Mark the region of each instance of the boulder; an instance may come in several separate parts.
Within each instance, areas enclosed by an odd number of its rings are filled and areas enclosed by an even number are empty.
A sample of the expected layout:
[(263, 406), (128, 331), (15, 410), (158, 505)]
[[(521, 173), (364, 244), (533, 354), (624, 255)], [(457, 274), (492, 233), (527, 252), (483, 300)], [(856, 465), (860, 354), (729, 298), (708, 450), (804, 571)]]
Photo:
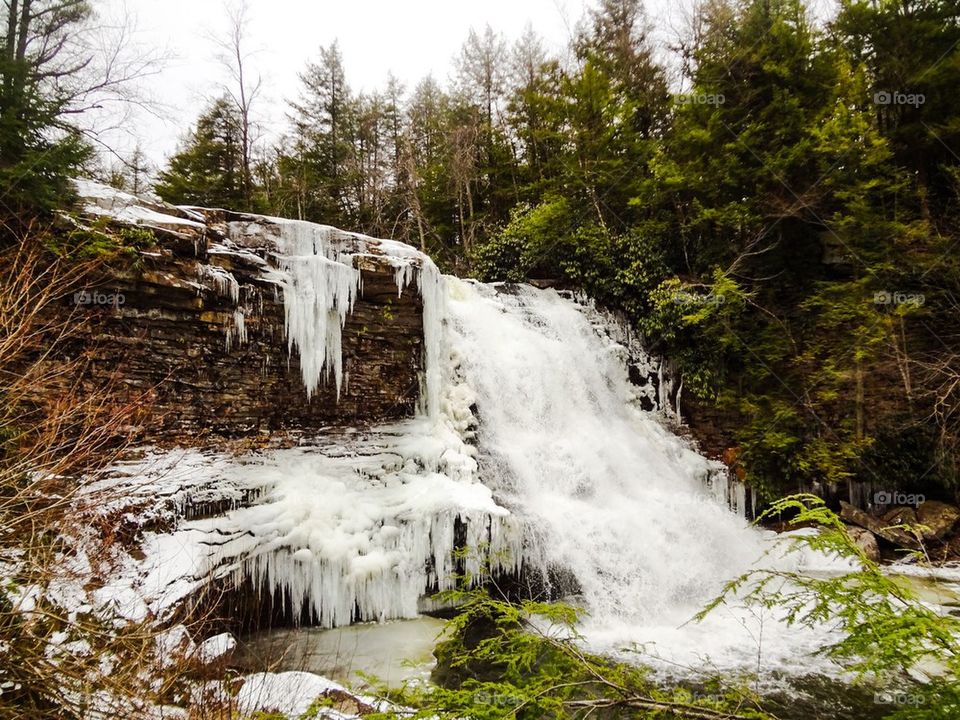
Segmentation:
[(923, 502), (918, 508), (916, 514), (918, 523), (926, 527), (922, 531), (924, 539), (942, 539), (948, 535), (960, 519), (960, 510), (955, 506), (933, 500)]
[(919, 541), (910, 534), (900, 529), (892, 527), (890, 523), (858, 509), (846, 502), (840, 501), (841, 509), (840, 518), (846, 522), (868, 530), (878, 537), (896, 546), (917, 550), (921, 547)]
[(887, 511), (881, 516), (884, 523), (890, 526), (901, 525), (913, 525), (917, 524), (917, 516), (915, 511), (912, 507), (902, 506), (897, 506)]
[(874, 562), (879, 562), (881, 558), (879, 547), (876, 537), (871, 531), (861, 527), (851, 525), (846, 528), (848, 534), (854, 542), (864, 553), (868, 559)]

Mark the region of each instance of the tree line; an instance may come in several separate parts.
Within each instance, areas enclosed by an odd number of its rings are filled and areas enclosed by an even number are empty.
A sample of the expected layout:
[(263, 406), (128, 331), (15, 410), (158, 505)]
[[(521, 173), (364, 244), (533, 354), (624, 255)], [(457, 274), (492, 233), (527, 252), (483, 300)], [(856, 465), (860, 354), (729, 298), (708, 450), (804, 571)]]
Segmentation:
[[(657, 53), (640, 0), (598, 0), (562, 52), (551, 52), (531, 30), (512, 46), (491, 28), (469, 34), (447, 84), (428, 77), (408, 89), (394, 78), (376, 92), (353, 92), (337, 44), (326, 47), (300, 72), (300, 91), (287, 105), (286, 133), (276, 143), (257, 142), (258, 83), (247, 48), (247, 18), (238, 10), (220, 47), (231, 81), (204, 111), (154, 186), (170, 202), (229, 207), (311, 220), (405, 241), (426, 250), (444, 269), (489, 280), (554, 279), (580, 288), (627, 314), (652, 348), (671, 358), (678, 378), (681, 411), (700, 428), (721, 428), (710, 441), (749, 482), (773, 495), (789, 487), (825, 491), (849, 481), (868, 482), (883, 490), (955, 492), (960, 431), (960, 335), (957, 202), (960, 185), (960, 3), (956, 0), (841, 0), (830, 20), (815, 21), (803, 0), (703, 0), (665, 57)], [(36, 132), (18, 132), (18, 94), (16, 41), (4, 48), (2, 113), (0, 173), (24, 169), (17, 153), (36, 151), (47, 159), (46, 144), (71, 139), (68, 129), (47, 133), (50, 118), (38, 117)], [(112, 178), (117, 184), (139, 189), (144, 174), (139, 160)], [(40, 104), (60, 123), (58, 107)], [(51, 196), (30, 189), (26, 201)], [(35, 97), (50, 98), (37, 79)]]
[(671, 47), (680, 83), (658, 59), (640, 0), (601, 0), (583, 21), (566, 54), (551, 54), (531, 30), (511, 48), (493, 29), (471, 33), (457, 59), (455, 78), (445, 86), (428, 77), (408, 91), (394, 78), (379, 93), (353, 94), (336, 43), (301, 72), (301, 94), (289, 104), (290, 133), (249, 165), (239, 105), (228, 96), (214, 100), (156, 187), (165, 199), (267, 211), (400, 239), (424, 249), (449, 270), (489, 279), (560, 278), (627, 312), (654, 348), (672, 357), (681, 381), (681, 405), (697, 423), (720, 414), (728, 457), (740, 474), (772, 495), (786, 488), (835, 488), (854, 480), (882, 487), (955, 489), (960, 377), (958, 346), (957, 206), (960, 159), (960, 5), (954, 0), (843, 0), (831, 20), (816, 23), (802, 0), (705, 0), (695, 10), (686, 33)]

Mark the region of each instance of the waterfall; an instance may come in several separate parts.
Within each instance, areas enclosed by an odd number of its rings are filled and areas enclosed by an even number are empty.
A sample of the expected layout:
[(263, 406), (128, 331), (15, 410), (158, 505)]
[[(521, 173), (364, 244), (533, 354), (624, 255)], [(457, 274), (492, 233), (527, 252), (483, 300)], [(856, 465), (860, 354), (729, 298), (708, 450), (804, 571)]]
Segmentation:
[[(580, 299), (523, 285), (488, 285), (442, 276), (429, 258), (404, 244), (347, 234), (307, 223), (281, 223), (276, 266), (264, 273), (283, 293), (289, 349), (299, 353), (303, 383), (309, 395), (326, 379), (339, 384), (342, 372), (340, 332), (363, 283), (356, 257), (373, 254), (393, 268), (398, 293), (409, 292), (413, 282), (422, 298), (424, 346), (421, 400), (416, 418), (378, 427), (327, 432), (311, 445), (246, 455), (143, 460), (123, 473), (189, 496), (253, 497), (255, 501), (214, 518), (185, 521), (172, 534), (151, 539), (136, 587), (154, 599), (150, 607), (159, 614), (211, 577), (249, 580), (287, 606), (294, 618), (306, 613), (321, 626), (415, 616), (426, 592), (453, 587), (458, 571), (476, 585), (491, 576), (523, 573), (564, 580), (554, 591), (567, 594), (588, 613), (581, 629), (585, 642), (604, 653), (653, 647), (666, 663), (694, 663), (706, 653), (715, 666), (745, 667), (757, 659), (756, 638), (763, 637), (765, 661), (774, 650), (785, 662), (819, 646), (822, 640), (726, 607), (701, 624), (686, 623), (733, 578), (752, 567), (775, 546), (774, 535), (747, 527), (744, 488), (670, 430), (669, 386), (655, 360), (631, 346), (637, 339)], [(775, 560), (781, 568), (815, 567), (819, 559), (801, 555)], [(118, 579), (108, 593), (122, 595), (130, 579)], [(629, 373), (661, 381), (632, 384)], [(243, 314), (237, 318), (237, 341), (244, 339)], [(456, 558), (464, 542), (471, 554)], [(254, 222), (243, 232), (262, 232)]]
[(523, 286), (494, 287), (451, 281), (456, 286), (450, 306), (451, 341), (461, 359), (461, 373), (475, 394), (479, 417), (480, 474), (497, 498), (524, 522), (524, 562), (544, 571), (561, 568), (574, 577), (590, 612), (648, 618), (717, 587), (762, 553), (759, 542), (708, 483), (719, 467), (694, 451), (653, 414), (640, 410), (638, 391), (629, 381), (620, 346), (598, 336), (587, 315), (575, 304), (552, 291)]
[[(639, 409), (644, 392), (630, 383), (622, 345), (596, 331), (589, 311), (553, 291), (518, 285), (489, 286), (450, 279), (449, 336), (463, 382), (470, 387), (478, 413), (479, 476), (521, 524), (524, 568), (573, 580), (566, 589), (589, 614), (581, 630), (597, 650), (616, 653), (626, 647), (635, 659), (638, 646), (669, 663), (690, 662), (709, 653), (712, 662), (742, 667), (756, 660), (760, 636), (764, 638), (763, 654), (789, 662), (800, 647), (814, 651), (822, 640), (765, 618), (725, 608), (701, 624), (686, 624), (727, 582), (758, 563), (778, 543), (773, 534), (749, 528), (743, 516), (746, 503), (743, 483), (731, 482), (719, 464), (706, 459), (668, 429), (661, 414)], [(784, 558), (775, 552), (764, 561), (795, 569), (833, 561), (808, 556)]]

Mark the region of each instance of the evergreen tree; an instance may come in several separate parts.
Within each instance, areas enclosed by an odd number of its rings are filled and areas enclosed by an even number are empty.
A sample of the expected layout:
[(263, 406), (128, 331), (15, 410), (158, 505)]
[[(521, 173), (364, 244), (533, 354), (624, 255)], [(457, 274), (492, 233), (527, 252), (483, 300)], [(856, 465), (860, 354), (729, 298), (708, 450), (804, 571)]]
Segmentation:
[(869, 83), (864, 89), (874, 108), (878, 127), (891, 140), (897, 162), (915, 172), (924, 191), (925, 202), (933, 202), (938, 208), (923, 207), (926, 213), (935, 215), (949, 209), (955, 211), (956, 170), (960, 163), (960, 97), (957, 92), (957, 78), (960, 71), (960, 3), (956, 0), (882, 0), (875, 2), (843, 0), (840, 13), (833, 25), (834, 32), (851, 55), (853, 62), (865, 68)]
[(198, 120), (195, 128), (186, 140), (183, 147), (171, 158), (166, 169), (159, 174), (155, 190), (164, 200), (176, 204), (187, 204), (241, 210), (254, 209), (247, 205), (244, 184), (244, 160), (241, 122), (234, 104), (225, 96), (214, 101)]
[(0, 220), (9, 227), (27, 222), (29, 218), (60, 206), (72, 196), (69, 179), (90, 156), (91, 150), (65, 116), (75, 89), (73, 81), (90, 60), (81, 54), (74, 55), (70, 37), (92, 17), (89, 3), (78, 0), (7, 0), (2, 7), (3, 34), (0, 38)]
[(292, 173), (297, 180), (300, 195), (298, 203), (301, 218), (347, 227), (353, 226), (357, 211), (355, 194), (351, 194), (356, 179), (351, 177), (352, 144), (356, 134), (357, 108), (346, 82), (342, 58), (337, 42), (329, 47), (321, 49), (319, 63), (309, 63), (300, 77), (303, 86), (300, 99), (291, 105), (295, 131), (293, 147), (284, 165), (286, 174)]

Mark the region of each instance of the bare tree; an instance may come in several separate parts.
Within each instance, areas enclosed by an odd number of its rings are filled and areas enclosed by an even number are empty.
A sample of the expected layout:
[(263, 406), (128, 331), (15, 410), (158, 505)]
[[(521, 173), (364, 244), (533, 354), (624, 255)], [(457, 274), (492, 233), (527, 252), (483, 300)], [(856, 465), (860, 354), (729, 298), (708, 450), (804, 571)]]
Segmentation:
[(264, 78), (250, 69), (250, 61), (256, 52), (248, 50), (249, 8), (247, 0), (240, 1), (226, 5), (230, 31), (222, 38), (213, 38), (220, 51), (220, 61), (228, 71), (229, 81), (223, 88), (235, 106), (240, 120), (240, 131), (242, 142), (242, 185), (244, 197), (249, 206), (253, 192), (253, 146), (256, 140), (256, 129), (253, 117), (253, 107), (262, 91)]

